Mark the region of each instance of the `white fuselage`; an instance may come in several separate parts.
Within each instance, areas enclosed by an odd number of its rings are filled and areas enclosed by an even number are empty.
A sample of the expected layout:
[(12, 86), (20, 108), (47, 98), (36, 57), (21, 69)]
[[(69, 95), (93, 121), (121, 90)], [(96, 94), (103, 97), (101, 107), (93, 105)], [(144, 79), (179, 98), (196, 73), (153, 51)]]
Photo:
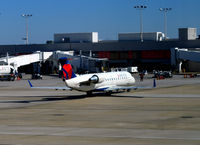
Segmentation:
[[(102, 91), (106, 88), (120, 87), (124, 87), (131, 86), (135, 84), (135, 80), (130, 73), (126, 72), (110, 72), (106, 73), (102, 73), (88, 74), (78, 76), (69, 80), (65, 80), (66, 85), (70, 88), (75, 90), (87, 92), (88, 91)], [(97, 76), (98, 78), (98, 82), (93, 83), (88, 80), (93, 77), (93, 76)]]

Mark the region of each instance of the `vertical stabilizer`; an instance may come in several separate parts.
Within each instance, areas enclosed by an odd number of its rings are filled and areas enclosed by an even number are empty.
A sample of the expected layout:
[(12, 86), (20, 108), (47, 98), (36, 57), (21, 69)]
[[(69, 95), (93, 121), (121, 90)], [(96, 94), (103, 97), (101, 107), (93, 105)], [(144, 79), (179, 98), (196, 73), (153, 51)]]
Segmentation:
[(63, 57), (59, 59), (59, 61), (61, 64), (64, 78), (66, 79), (64, 80), (68, 80), (76, 77), (75, 72), (74, 74), (73, 69), (67, 58), (68, 57)]

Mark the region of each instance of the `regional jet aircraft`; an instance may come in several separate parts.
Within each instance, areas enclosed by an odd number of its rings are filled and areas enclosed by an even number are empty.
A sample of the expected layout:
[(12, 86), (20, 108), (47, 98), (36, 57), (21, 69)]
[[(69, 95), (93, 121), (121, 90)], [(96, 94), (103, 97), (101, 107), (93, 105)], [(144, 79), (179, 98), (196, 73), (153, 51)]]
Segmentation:
[[(71, 65), (66, 57), (62, 57), (64, 58), (60, 58), (59, 60), (62, 66), (64, 80), (67, 87), (34, 87), (29, 80), (29, 83), (31, 87), (31, 88), (56, 89), (56, 90), (60, 89), (64, 90), (65, 89), (76, 90), (84, 92), (88, 93), (86, 94), (91, 96), (92, 92), (104, 92), (108, 94), (111, 94), (115, 92), (128, 91), (132, 90), (130, 89), (147, 88), (153, 88), (151, 87), (138, 87), (134, 86), (135, 82), (135, 80), (133, 76), (128, 72), (112, 72), (102, 73), (86, 74), (78, 76), (74, 73)], [(155, 81), (153, 87), (156, 87)]]

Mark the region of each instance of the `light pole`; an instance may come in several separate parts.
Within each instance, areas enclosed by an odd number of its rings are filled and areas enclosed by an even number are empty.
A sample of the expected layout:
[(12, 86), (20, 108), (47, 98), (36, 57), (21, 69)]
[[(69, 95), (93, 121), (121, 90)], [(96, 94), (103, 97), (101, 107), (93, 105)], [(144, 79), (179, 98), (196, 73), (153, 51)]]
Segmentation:
[(26, 40), (26, 44), (28, 44), (28, 38), (29, 40), (28, 31), (28, 18), (32, 17), (32, 14), (22, 14), (21, 16), (26, 19), (26, 38), (23, 40)]
[(172, 10), (172, 8), (160, 8), (159, 10), (162, 12), (164, 12), (164, 28), (165, 40), (167, 37), (167, 12)]
[(144, 5), (137, 5), (139, 6), (134, 6), (134, 8), (140, 11), (140, 34), (141, 42), (143, 42), (143, 12), (142, 11), (148, 7)]

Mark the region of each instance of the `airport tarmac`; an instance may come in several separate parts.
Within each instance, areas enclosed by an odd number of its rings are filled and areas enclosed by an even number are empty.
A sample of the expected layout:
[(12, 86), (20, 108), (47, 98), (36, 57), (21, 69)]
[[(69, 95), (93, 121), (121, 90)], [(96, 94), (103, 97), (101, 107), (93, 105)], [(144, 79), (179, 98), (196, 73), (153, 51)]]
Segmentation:
[[(74, 91), (63, 91), (30, 89), (26, 80), (30, 77), (28, 76), (21, 80), (13, 82), (0, 81), (0, 145), (39, 145), (43, 144), (54, 145), (130, 145), (153, 145), (157, 144), (168, 145), (200, 145), (200, 78), (188, 78), (184, 79), (183, 76), (175, 76), (171, 79), (157, 80), (157, 88), (153, 89), (139, 90), (106, 96), (102, 94), (97, 94), (92, 97), (87, 97), (85, 93)], [(63, 86), (64, 84), (59, 78), (52, 76), (44, 76), (44, 80), (32, 80), (32, 84), (36, 86)], [(154, 80), (147, 76), (142, 83), (136, 75), (137, 86), (152, 86)]]

